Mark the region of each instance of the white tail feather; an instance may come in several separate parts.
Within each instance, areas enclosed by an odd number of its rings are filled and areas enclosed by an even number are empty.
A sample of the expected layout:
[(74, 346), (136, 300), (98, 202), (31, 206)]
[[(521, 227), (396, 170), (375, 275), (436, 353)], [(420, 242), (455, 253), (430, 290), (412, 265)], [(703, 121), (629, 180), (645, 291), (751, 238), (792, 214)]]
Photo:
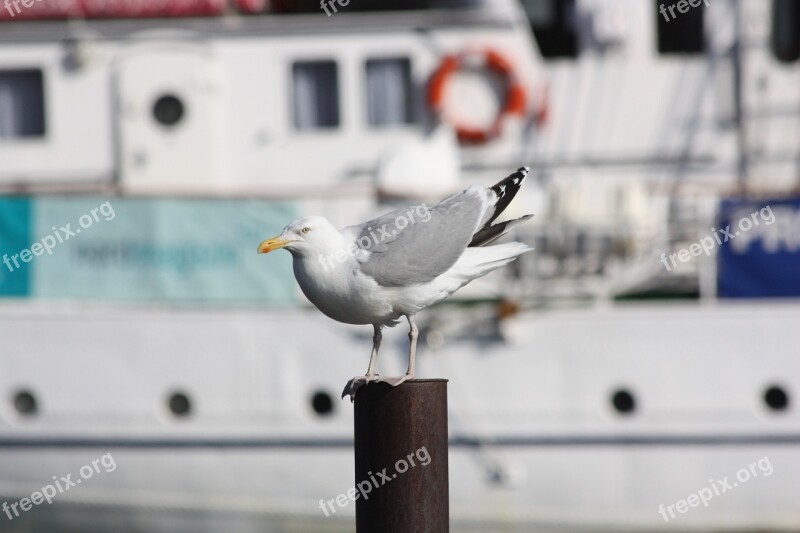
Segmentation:
[(461, 276), (471, 279), (483, 276), (496, 269), (506, 265), (522, 254), (533, 250), (534, 249), (522, 243), (515, 242), (491, 246), (467, 248), (464, 253), (452, 268), (451, 271), (455, 276)]

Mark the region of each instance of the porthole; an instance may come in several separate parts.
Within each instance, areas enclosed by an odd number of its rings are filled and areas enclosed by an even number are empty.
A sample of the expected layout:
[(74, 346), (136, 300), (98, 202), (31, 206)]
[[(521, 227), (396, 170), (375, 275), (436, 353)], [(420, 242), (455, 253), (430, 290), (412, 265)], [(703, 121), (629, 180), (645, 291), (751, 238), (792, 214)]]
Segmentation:
[(33, 393), (27, 390), (21, 390), (16, 393), (13, 399), (13, 404), (15, 409), (20, 415), (27, 416), (31, 416), (36, 414), (38, 410), (38, 403)]
[(770, 385), (765, 391), (763, 397), (764, 401), (768, 408), (774, 411), (782, 411), (788, 408), (789, 404), (789, 398), (784, 388), (776, 385)]
[(187, 417), (191, 412), (191, 402), (188, 396), (181, 392), (175, 392), (168, 398), (168, 406), (171, 413), (177, 417)]
[(630, 414), (634, 412), (636, 407), (635, 399), (632, 393), (625, 389), (619, 389), (614, 392), (611, 398), (611, 403), (616, 411), (621, 414)]
[(327, 391), (317, 391), (312, 395), (311, 402), (312, 408), (317, 415), (322, 416), (328, 416), (333, 414), (334, 406), (332, 397)]
[(185, 112), (185, 106), (180, 98), (171, 94), (166, 94), (157, 99), (153, 106), (153, 115), (156, 121), (160, 124), (167, 127), (172, 127), (178, 124), (184, 116)]

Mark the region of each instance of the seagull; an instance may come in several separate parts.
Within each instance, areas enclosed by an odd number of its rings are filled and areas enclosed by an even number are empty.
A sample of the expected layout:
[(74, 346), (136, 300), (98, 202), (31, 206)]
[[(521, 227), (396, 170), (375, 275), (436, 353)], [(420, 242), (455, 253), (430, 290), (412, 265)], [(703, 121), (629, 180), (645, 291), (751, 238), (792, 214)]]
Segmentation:
[[(348, 381), (342, 394), (353, 401), (358, 388), (371, 382), (380, 381), (395, 386), (415, 377), (415, 361), (418, 332), (415, 316), (418, 312), (443, 300), (471, 281), (508, 264), (533, 248), (518, 242), (487, 246), (534, 215), (526, 215), (516, 219), (495, 223), (519, 190), (529, 171), (529, 167), (523, 167), (491, 187), (472, 185), (430, 207), (424, 204), (395, 210), (375, 219), (339, 230), (323, 217), (309, 216), (290, 223), (279, 236), (263, 241), (258, 247), (259, 254), (285, 248), (292, 254), (294, 275), (303, 293), (322, 313), (339, 322), (374, 326), (373, 344), (367, 372)], [(404, 316), (410, 326), (408, 368), (404, 376), (382, 377), (375, 371), (382, 338), (382, 328), (396, 326)]]

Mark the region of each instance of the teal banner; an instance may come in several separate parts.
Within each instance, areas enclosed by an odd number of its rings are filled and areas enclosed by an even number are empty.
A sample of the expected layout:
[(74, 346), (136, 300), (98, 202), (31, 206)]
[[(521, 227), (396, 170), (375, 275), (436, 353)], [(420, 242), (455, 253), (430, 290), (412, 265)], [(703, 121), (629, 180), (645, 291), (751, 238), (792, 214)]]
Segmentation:
[(0, 261), (0, 297), (24, 297), (30, 295), (30, 265), (21, 259), (19, 254), (30, 245), (32, 224), (31, 213), (31, 203), (29, 199), (12, 197), (6, 198), (0, 197)]
[[(42, 300), (101, 300), (106, 301), (287, 305), (295, 303), (297, 294), (292, 283), (290, 255), (265, 258), (256, 254), (257, 245), (265, 238), (276, 234), (295, 217), (294, 207), (288, 202), (237, 200), (150, 199), (90, 197), (36, 197), (29, 200), (28, 226), (17, 221), (14, 227), (6, 221), (22, 217), (21, 207), (0, 203), (0, 223), (15, 228), (14, 239), (11, 243), (0, 242), (28, 261), (19, 272), (8, 272), (9, 287), (17, 287), (17, 294), (5, 289), (0, 295), (25, 295)], [(27, 271), (27, 279), (13, 277)]]

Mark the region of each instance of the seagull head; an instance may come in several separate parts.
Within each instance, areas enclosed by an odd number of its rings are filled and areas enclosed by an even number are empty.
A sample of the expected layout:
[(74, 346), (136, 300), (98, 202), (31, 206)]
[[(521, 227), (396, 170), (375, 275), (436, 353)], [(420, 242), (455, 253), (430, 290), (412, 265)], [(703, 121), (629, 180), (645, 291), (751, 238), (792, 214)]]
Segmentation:
[(283, 248), (289, 251), (294, 255), (310, 255), (314, 252), (324, 252), (341, 247), (342, 235), (328, 220), (320, 216), (310, 216), (295, 221), (286, 226), (280, 235), (264, 241), (258, 246), (258, 253), (262, 254)]

